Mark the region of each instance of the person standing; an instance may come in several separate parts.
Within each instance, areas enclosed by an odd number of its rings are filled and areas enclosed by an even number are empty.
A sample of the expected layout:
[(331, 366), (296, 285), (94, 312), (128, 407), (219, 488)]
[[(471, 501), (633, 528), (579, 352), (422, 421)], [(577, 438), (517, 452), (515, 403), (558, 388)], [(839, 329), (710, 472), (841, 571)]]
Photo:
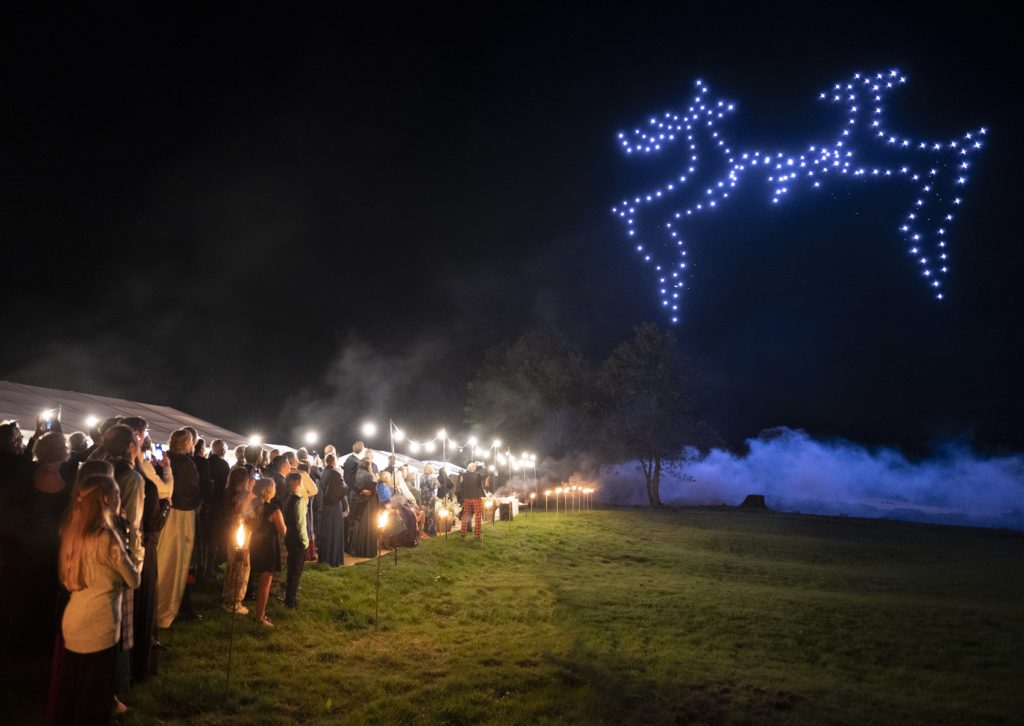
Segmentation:
[(286, 479), (286, 484), (291, 492), (285, 503), (284, 516), (286, 529), (287, 571), (285, 606), (290, 609), (298, 608), (296, 598), (300, 580), (304, 567), (306, 551), (310, 543), (307, 525), (309, 510), (309, 498), (303, 488), (303, 479), (299, 472), (291, 472)]
[(65, 650), (61, 664), (54, 674), (55, 682), (51, 688), (52, 701), (47, 710), (47, 722), (55, 724), (105, 724), (110, 722), (114, 694), (117, 647), (121, 637), (121, 603), (123, 590), (138, 587), (140, 580), (139, 571), (115, 529), (113, 520), (120, 508), (118, 488), (113, 478), (101, 475), (85, 478), (78, 487), (74, 501), (65, 514), (60, 533), (59, 573), (62, 584), (71, 594), (61, 622)]
[(230, 469), (225, 458), (227, 450), (226, 443), (221, 439), (217, 439), (212, 442), (210, 455), (208, 459), (211, 481), (211, 492), (207, 504), (208, 542), (207, 546), (206, 575), (210, 577), (214, 576), (217, 564), (224, 561), (226, 552), (223, 547), (225, 534), (223, 529), (224, 517), (224, 496)]
[(482, 500), (485, 495), (483, 478), (477, 470), (476, 462), (469, 464), (466, 472), (463, 476), (460, 488), (463, 500), (463, 508), (461, 522), (461, 537), (465, 538), (468, 523), (471, 517), (475, 516), (473, 524), (473, 532), (477, 541), (481, 539), (482, 520), (483, 512)]
[(363, 441), (355, 441), (352, 446), (352, 453), (346, 457), (342, 464), (343, 479), (349, 491), (349, 515), (346, 530), (346, 552), (351, 553), (352, 535), (361, 517), (366, 501), (357, 488), (357, 477), (359, 469), (359, 463), (363, 456), (364, 446)]
[[(219, 547), (226, 553), (226, 565), (222, 590), (222, 603), (224, 610), (231, 613), (248, 614), (248, 609), (242, 603), (248, 584), (251, 564), (250, 553), (250, 542), (258, 522), (253, 491), (255, 480), (251, 470), (245, 466), (238, 466), (230, 471), (225, 490), (223, 523), (220, 528), (226, 539)], [(235, 535), (239, 523), (244, 526), (246, 536), (239, 551)]]
[(285, 483), (285, 479), (292, 470), (288, 455), (279, 454), (271, 458), (268, 473), (275, 483), (276, 496), (279, 504), (283, 506), (283, 504), (290, 494), (288, 489)]
[(196, 513), (195, 553), (193, 559), (195, 563), (195, 575), (201, 579), (212, 568), (210, 547), (210, 531), (212, 526), (211, 513), (211, 499), (213, 486), (211, 469), (207, 454), (206, 441), (201, 438), (197, 438), (194, 443), (192, 458), (198, 472), (201, 500), (201, 504)]
[(438, 486), (438, 480), (434, 473), (434, 465), (427, 463), (424, 468), (419, 487), (420, 497), (419, 504), (425, 515), (423, 526), (425, 533), (430, 536), (436, 535), (437, 531), (435, 511)]
[(326, 456), (324, 471), (321, 476), (320, 488), (322, 495), (321, 528), (319, 546), (319, 561), (335, 567), (344, 565), (344, 545), (345, 513), (348, 490), (341, 472), (336, 468), (336, 456), (332, 452)]
[(313, 551), (307, 554), (314, 555), (310, 560), (316, 559), (315, 550), (319, 548), (320, 528), (322, 504), (322, 489), (320, 485), (320, 479), (323, 471), (315, 465), (315, 461), (310, 459), (308, 451), (304, 447), (296, 450), (297, 464), (296, 469), (307, 476), (318, 488), (317, 494), (310, 498), (309, 505), (309, 515), (307, 519), (307, 528), (310, 541), (313, 545)]
[[(122, 423), (108, 429), (103, 436), (103, 448), (107, 454), (107, 460), (114, 468), (114, 476), (119, 488), (121, 506), (119, 514), (126, 528), (127, 535), (126, 544), (129, 555), (140, 572), (140, 586), (144, 570), (145, 550), (142, 532), (146, 481), (136, 470), (134, 464), (141, 444), (132, 429)], [(123, 694), (130, 686), (131, 680), (133, 652), (135, 641), (135, 593), (126, 589), (122, 594), (122, 631), (117, 656), (115, 692)]]
[[(160, 489), (149, 477), (144, 477), (144, 492), (141, 525), (142, 544), (144, 552), (140, 586), (134, 591), (134, 617), (135, 621), (134, 644), (131, 666), (133, 683), (140, 683), (157, 674), (158, 666), (154, 647), (156, 631), (156, 613), (158, 570), (157, 548), (160, 537), (170, 511), (170, 493)], [(163, 480), (154, 470), (154, 477), (158, 482)]]
[(356, 489), (354, 496), (361, 509), (361, 515), (354, 525), (349, 553), (354, 556), (363, 558), (374, 557), (377, 553), (377, 540), (378, 536), (376, 519), (381, 506), (377, 491), (378, 474), (373, 464), (373, 451), (367, 450), (362, 459), (358, 461), (358, 468), (355, 478)]
[(169, 628), (178, 615), (187, 583), (195, 536), (196, 511), (201, 503), (201, 495), (198, 472), (190, 455), (192, 444), (191, 434), (184, 428), (173, 432), (170, 438), (167, 457), (170, 461), (174, 482), (174, 490), (170, 512), (157, 546), (158, 568), (156, 625), (161, 629)]
[(281, 570), (279, 537), (285, 536), (287, 532), (280, 506), (276, 498), (276, 485), (273, 479), (264, 479), (258, 480), (254, 488), (259, 508), (258, 521), (250, 544), (251, 570), (258, 575), (255, 618), (258, 623), (269, 628), (274, 628), (273, 624), (266, 615), (266, 610), (269, 599), (274, 573)]

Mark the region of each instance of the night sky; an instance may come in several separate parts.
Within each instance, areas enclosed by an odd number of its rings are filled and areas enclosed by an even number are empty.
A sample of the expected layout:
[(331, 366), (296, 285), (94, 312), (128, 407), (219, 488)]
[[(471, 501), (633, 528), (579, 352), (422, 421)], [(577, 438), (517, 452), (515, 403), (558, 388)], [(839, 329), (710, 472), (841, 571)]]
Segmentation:
[(666, 323), (652, 279), (609, 210), (619, 199), (659, 185), (682, 165), (677, 156), (644, 161), (622, 155), (614, 136), (665, 110), (685, 108), (697, 77), (738, 105), (723, 127), (736, 147), (793, 148), (834, 137), (842, 118), (816, 94), (855, 72), (900, 68), (910, 80), (887, 107), (894, 125), (909, 136), (948, 139), (984, 124), (989, 146), (976, 160), (962, 213), (951, 229), (952, 272), (941, 304), (923, 286), (896, 230), (915, 193), (902, 184), (829, 183), (823, 193), (796, 192), (776, 208), (765, 184), (751, 184), (727, 207), (687, 230), (691, 270), (676, 333), (701, 372), (698, 390), (704, 415), (731, 445), (776, 424), (922, 453), (936, 443), (958, 439), (989, 451), (1024, 447), (1024, 353), (1020, 189), (1019, 66), (1013, 26), (983, 12), (895, 14), (865, 5), (789, 13), (728, 8), (721, 14), (630, 3), (603, 10), (521, 9), (503, 16), (432, 6), (420, 15), (394, 8), (373, 18), (349, 9), (328, 18), (285, 7), (262, 15), (247, 7), (174, 15), (81, 12), (8, 18), (4, 83), (2, 233), (7, 301), (0, 378), (171, 405), (239, 431), (291, 442), (310, 425), (345, 445), (364, 419), (392, 415), (410, 429), (459, 431), (466, 388), (485, 348), (539, 325), (556, 325), (597, 360), (646, 320)]

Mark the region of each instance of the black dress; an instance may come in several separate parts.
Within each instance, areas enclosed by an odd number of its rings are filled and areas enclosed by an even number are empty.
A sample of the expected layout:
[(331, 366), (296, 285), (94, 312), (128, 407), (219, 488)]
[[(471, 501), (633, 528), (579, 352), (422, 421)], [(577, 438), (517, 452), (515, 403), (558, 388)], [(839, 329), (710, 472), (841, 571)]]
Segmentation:
[(252, 573), (277, 572), (281, 570), (281, 563), (279, 539), (277, 530), (271, 519), (275, 513), (281, 510), (280, 504), (275, 498), (270, 501), (263, 503), (256, 528), (252, 536), (250, 546), (251, 569)]
[(134, 682), (141, 682), (158, 673), (157, 660), (152, 648), (155, 631), (158, 568), (157, 561), (157, 545), (170, 509), (170, 500), (160, 499), (156, 486), (145, 478), (143, 511), (141, 527), (145, 554), (140, 586), (134, 591), (134, 625), (135, 629), (132, 662), (132, 677)]

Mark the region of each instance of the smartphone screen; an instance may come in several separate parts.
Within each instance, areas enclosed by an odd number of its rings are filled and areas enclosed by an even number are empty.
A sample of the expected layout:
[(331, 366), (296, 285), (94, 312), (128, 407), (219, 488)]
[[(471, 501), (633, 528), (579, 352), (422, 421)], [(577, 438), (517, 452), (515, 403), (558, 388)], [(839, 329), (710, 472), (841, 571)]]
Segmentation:
[(159, 444), (154, 446), (153, 454), (153, 458), (158, 461), (162, 461), (164, 457), (164, 453), (163, 446)]

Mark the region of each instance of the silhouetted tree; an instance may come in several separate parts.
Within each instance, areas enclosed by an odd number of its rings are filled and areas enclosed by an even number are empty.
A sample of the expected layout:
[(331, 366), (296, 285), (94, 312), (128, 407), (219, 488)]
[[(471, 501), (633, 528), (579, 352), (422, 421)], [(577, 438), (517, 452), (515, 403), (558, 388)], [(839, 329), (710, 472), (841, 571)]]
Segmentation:
[(466, 412), (467, 422), (515, 441), (529, 442), (542, 453), (571, 458), (591, 447), (593, 427), (594, 375), (580, 351), (557, 329), (545, 328), (526, 333), (510, 344), (506, 343), (489, 349), (475, 378), (469, 385)]
[(690, 394), (693, 370), (680, 351), (673, 333), (659, 329), (655, 324), (648, 323), (637, 327), (633, 341), (620, 344), (600, 368), (599, 379), (603, 402), (602, 428), (609, 456), (638, 460), (645, 477), (647, 494), (651, 507), (661, 507), (660, 484), (663, 470), (682, 461), (686, 444), (696, 444), (703, 425), (697, 421), (695, 407)]

